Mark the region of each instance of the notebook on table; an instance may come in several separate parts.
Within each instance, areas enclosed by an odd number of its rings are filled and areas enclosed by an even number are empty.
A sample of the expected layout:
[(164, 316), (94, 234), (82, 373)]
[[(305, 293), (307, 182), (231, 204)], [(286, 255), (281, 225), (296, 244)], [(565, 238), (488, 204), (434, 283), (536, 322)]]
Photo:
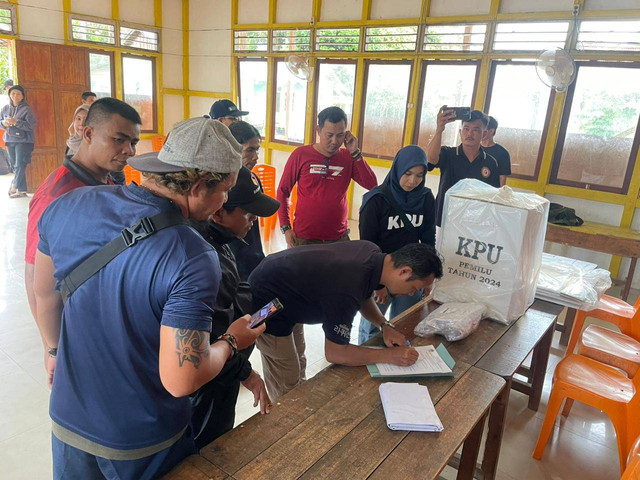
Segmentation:
[(443, 426), (436, 412), (427, 387), (414, 383), (402, 383), (388, 382), (380, 385), (379, 390), (387, 425), (392, 430), (434, 432), (439, 432), (443, 431)]
[(413, 347), (418, 351), (419, 357), (415, 364), (407, 367), (397, 366), (392, 364), (382, 363), (367, 365), (368, 370), (372, 378), (389, 377), (418, 377), (441, 376), (453, 376), (453, 369), (456, 363), (442, 343), (435, 348), (432, 345)]

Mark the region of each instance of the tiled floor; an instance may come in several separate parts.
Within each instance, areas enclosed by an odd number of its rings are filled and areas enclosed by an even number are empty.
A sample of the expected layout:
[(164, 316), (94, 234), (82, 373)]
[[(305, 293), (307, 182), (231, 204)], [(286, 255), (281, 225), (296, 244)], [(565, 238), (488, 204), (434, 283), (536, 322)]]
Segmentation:
[[(0, 337), (0, 480), (35, 480), (51, 478), (50, 427), (48, 416), (48, 391), (43, 365), (42, 343), (26, 302), (23, 269), (24, 236), (29, 198), (9, 199), (2, 192), (8, 189), (10, 176), (0, 176)], [(538, 412), (528, 411), (526, 397), (512, 390), (508, 413), (508, 420), (500, 460), (498, 478), (505, 480), (528, 479), (605, 480), (619, 478), (615, 433), (608, 418), (601, 412), (580, 404), (575, 405), (569, 418), (557, 424), (542, 461), (535, 461), (531, 456), (543, 418), (550, 389), (553, 369), (564, 354), (564, 349), (558, 347), (557, 332), (554, 341), (541, 405)], [(328, 365), (323, 355), (323, 333), (319, 326), (305, 327), (307, 343), (308, 376), (312, 376)], [(242, 389), (237, 406), (237, 423), (256, 413), (251, 393)], [(282, 237), (278, 234), (270, 246), (273, 251), (283, 248)], [(254, 353), (251, 360), (256, 370), (261, 371), (260, 356)], [(447, 478), (455, 478), (454, 472), (448, 467), (443, 474)], [(352, 232), (357, 232), (356, 225), (352, 225)]]

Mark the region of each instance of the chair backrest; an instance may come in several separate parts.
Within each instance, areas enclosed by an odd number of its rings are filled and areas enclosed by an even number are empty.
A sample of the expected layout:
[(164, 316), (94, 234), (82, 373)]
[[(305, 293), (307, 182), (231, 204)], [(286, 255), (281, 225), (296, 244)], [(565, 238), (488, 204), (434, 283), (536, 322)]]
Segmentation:
[(263, 188), (265, 194), (273, 198), (276, 198), (276, 169), (274, 166), (265, 164), (256, 164), (252, 170), (252, 171), (260, 180), (262, 184)]
[(152, 138), (152, 151), (155, 152), (159, 152), (162, 148), (165, 142), (167, 137), (162, 135), (157, 135), (153, 137)]
[(125, 181), (127, 185), (134, 181), (139, 185), (140, 185), (141, 181), (141, 173), (137, 170), (133, 169), (131, 166), (127, 165), (124, 167)]
[(631, 448), (627, 460), (627, 465), (621, 477), (621, 480), (640, 480), (640, 435)]

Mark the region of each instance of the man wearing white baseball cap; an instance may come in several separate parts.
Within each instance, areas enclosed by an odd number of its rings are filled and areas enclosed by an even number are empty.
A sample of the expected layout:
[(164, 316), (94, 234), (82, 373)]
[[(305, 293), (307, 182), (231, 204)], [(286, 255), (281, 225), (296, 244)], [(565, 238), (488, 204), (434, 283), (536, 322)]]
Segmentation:
[(135, 479), (160, 477), (195, 449), (190, 423), (191, 411), (188, 395), (215, 377), (237, 350), (249, 347), (265, 328), (247, 329), (248, 315), (237, 320), (213, 343), (209, 342), (213, 310), (221, 276), (217, 253), (196, 231), (186, 224), (186, 219), (204, 221), (221, 207), (241, 168), (241, 148), (225, 126), (213, 119), (199, 118), (177, 123), (160, 152), (130, 158), (130, 165), (144, 172), (142, 185), (79, 188), (52, 203), (39, 222), (40, 241), (36, 258), (35, 285), (38, 302), (38, 325), (56, 362), (50, 406), (54, 478), (108, 478)]

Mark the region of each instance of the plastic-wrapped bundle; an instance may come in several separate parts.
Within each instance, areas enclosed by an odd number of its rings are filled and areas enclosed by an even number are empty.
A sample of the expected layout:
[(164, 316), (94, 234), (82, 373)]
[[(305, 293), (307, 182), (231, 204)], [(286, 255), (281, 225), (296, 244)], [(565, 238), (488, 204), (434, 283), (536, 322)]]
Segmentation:
[(440, 303), (459, 302), (481, 303), (487, 307), (486, 316), (508, 325), (519, 318), (534, 301), (536, 285), (546, 230), (549, 201), (535, 194), (516, 192), (507, 186), (497, 189), (475, 179), (464, 179), (447, 191), (444, 204), (442, 226), (438, 250), (444, 258), (444, 274), (434, 288), (434, 299)]
[(442, 305), (432, 312), (415, 327), (414, 332), (417, 336), (425, 337), (437, 334), (443, 335), (447, 341), (456, 341), (465, 338), (475, 330), (483, 316), (485, 309), (484, 305), (473, 303), (450, 303)]
[(598, 307), (599, 300), (605, 292), (612, 284), (609, 270), (599, 268), (596, 264), (544, 253), (537, 283), (536, 297), (545, 300), (580, 310), (589, 311)]

